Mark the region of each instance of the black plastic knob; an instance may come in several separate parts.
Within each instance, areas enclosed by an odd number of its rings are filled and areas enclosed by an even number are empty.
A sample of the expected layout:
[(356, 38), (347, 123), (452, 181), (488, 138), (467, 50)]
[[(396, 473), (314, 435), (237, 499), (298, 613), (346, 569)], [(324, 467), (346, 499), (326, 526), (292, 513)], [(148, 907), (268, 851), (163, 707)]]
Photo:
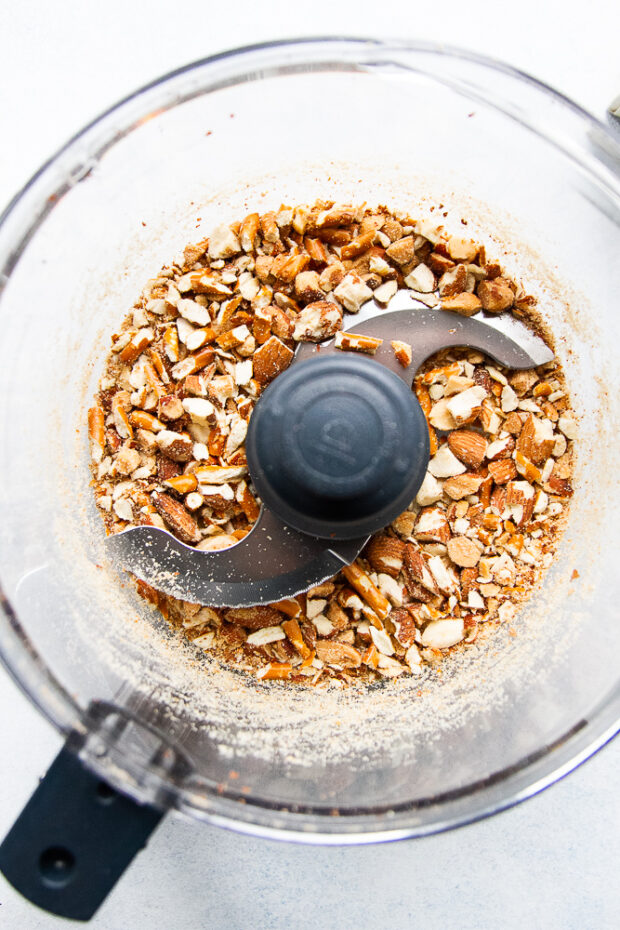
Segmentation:
[(286, 524), (302, 532), (322, 538), (351, 539), (372, 533), (387, 525), (412, 502), (423, 480), (429, 460), (429, 437), (425, 417), (411, 389), (399, 377), (374, 360), (361, 357), (317, 357), (293, 366), (265, 389), (251, 417), (246, 443), (249, 471), (258, 495)]

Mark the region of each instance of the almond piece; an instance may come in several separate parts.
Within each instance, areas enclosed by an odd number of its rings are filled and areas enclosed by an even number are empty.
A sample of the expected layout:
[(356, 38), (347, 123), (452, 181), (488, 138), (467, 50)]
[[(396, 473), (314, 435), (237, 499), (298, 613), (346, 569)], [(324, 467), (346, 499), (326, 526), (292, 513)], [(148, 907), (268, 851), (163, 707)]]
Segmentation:
[[(190, 299), (184, 298), (178, 300), (177, 308), (181, 317), (189, 323), (198, 326), (203, 327), (210, 326), (211, 318), (208, 308)], [(192, 330), (186, 329), (188, 333)], [(186, 342), (186, 337), (182, 341)]]
[(476, 566), (484, 550), (483, 544), (476, 539), (471, 539), (465, 536), (456, 536), (448, 541), (447, 546), (448, 555), (453, 562), (460, 567), (465, 568), (472, 568)]
[(345, 309), (352, 313), (357, 313), (360, 309), (362, 305), (372, 298), (373, 294), (372, 290), (368, 287), (359, 275), (355, 273), (348, 273), (342, 280), (333, 292), (335, 297), (344, 305)]
[(406, 236), (392, 243), (386, 250), (386, 256), (399, 265), (405, 265), (411, 262), (415, 256), (414, 240), (412, 236)]
[(364, 555), (373, 569), (378, 572), (384, 572), (396, 578), (399, 574), (402, 568), (405, 546), (403, 542), (395, 537), (381, 534), (373, 537), (367, 545)]
[(393, 606), (398, 607), (402, 606), (404, 590), (402, 584), (390, 575), (383, 573), (379, 573), (377, 580), (378, 587), (380, 591), (390, 602)]
[(510, 481), (507, 486), (506, 493), (506, 505), (510, 510), (512, 519), (516, 525), (520, 527), (526, 524), (532, 517), (536, 494), (535, 489), (528, 481), (521, 480), (517, 481)]
[(515, 442), (512, 436), (510, 435), (500, 439), (496, 440), (488, 445), (485, 455), (489, 462), (510, 457), (515, 447)]
[(241, 251), (241, 246), (237, 237), (230, 227), (222, 223), (214, 229), (209, 237), (208, 254), (211, 259), (225, 259), (233, 256)]
[(469, 292), (462, 292), (453, 296), (441, 298), (441, 309), (445, 311), (452, 311), (464, 316), (469, 317), (477, 313), (483, 308), (480, 299), (475, 295)]
[(296, 297), (305, 303), (321, 300), (325, 295), (319, 284), (319, 276), (318, 272), (313, 270), (300, 272), (295, 279), (294, 289)]
[(190, 545), (200, 542), (201, 536), (198, 526), (193, 518), (183, 505), (165, 493), (154, 492), (151, 498), (155, 507), (162, 518), (176, 536), (183, 542)]
[(429, 472), (437, 478), (448, 478), (459, 475), (466, 471), (466, 467), (452, 452), (447, 444), (444, 444), (430, 460), (428, 468)]
[(422, 634), (421, 639), (422, 645), (434, 649), (446, 649), (462, 641), (465, 635), (464, 621), (461, 619), (443, 619), (432, 621), (426, 626)]
[(273, 336), (257, 350), (253, 357), (253, 371), (255, 379), (262, 385), (268, 383), (289, 366), (293, 358), (294, 352), (275, 336)]
[(414, 674), (419, 674), (422, 668), (422, 658), (418, 646), (413, 642), (408, 648), (405, 655), (405, 660), (409, 667), (410, 671)]
[(380, 285), (374, 290), (373, 294), (374, 300), (383, 305), (387, 305), (397, 292), (398, 288), (397, 280), (390, 280)]
[(449, 400), (443, 397), (434, 403), (428, 416), (429, 423), (438, 429), (443, 430), (452, 430), (457, 426), (456, 421), (448, 409)]
[(343, 631), (348, 627), (349, 621), (349, 616), (337, 602), (332, 601), (327, 608), (326, 615), (332, 626), (335, 631)]
[(408, 590), (412, 597), (416, 597), (415, 592), (419, 586), (434, 594), (439, 594), (439, 590), (421, 550), (417, 548), (412, 544), (408, 543), (405, 548), (405, 554), (403, 562), (403, 571), (405, 578), (405, 583)]
[(389, 678), (394, 678), (404, 673), (407, 669), (397, 659), (379, 652), (378, 657), (377, 671), (384, 677)]
[(458, 262), (463, 262), (470, 263), (474, 262), (478, 254), (480, 247), (472, 240), (452, 236), (448, 239), (447, 246), (448, 253), (452, 259)]
[(316, 653), (318, 658), (326, 664), (338, 668), (349, 668), (361, 666), (362, 659), (361, 655), (357, 649), (350, 645), (340, 642), (319, 640), (316, 644)]
[(523, 425), (523, 420), (517, 412), (510, 412), (502, 424), (502, 428), (513, 436), (517, 436), (519, 435)]
[(432, 555), (428, 561), (428, 567), (440, 591), (446, 595), (450, 595), (458, 591), (458, 577), (450, 565), (440, 555)]
[(445, 544), (450, 539), (451, 533), (446, 513), (441, 508), (435, 507), (430, 507), (422, 510), (419, 515), (415, 528), (415, 534), (417, 539), (424, 542), (436, 542)]
[(563, 415), (558, 418), (558, 428), (568, 440), (575, 440), (578, 435), (578, 426), (572, 416)]
[(488, 466), (488, 474), (497, 485), (505, 484), (518, 476), (514, 461), (510, 457), (496, 461), (491, 461)]
[(467, 267), (463, 264), (459, 264), (443, 274), (439, 281), (439, 293), (442, 299), (453, 297), (467, 291)]
[(461, 375), (451, 375), (445, 384), (443, 396), (447, 398), (463, 392), (468, 389), (475, 386), (475, 382), (471, 379)]
[(264, 627), (256, 631), (249, 635), (246, 641), (247, 645), (254, 646), (262, 646), (277, 642), (286, 638), (286, 634), (280, 625)]
[(530, 414), (524, 424), (516, 444), (516, 449), (535, 465), (540, 465), (551, 455), (555, 444), (555, 439), (553, 433), (553, 424), (548, 420), (541, 420)]
[(113, 474), (118, 474), (126, 476), (135, 471), (140, 466), (140, 453), (135, 449), (130, 446), (129, 442), (125, 442), (121, 447), (119, 452), (115, 456), (113, 464)]
[(538, 373), (531, 369), (514, 371), (510, 376), (510, 383), (514, 390), (520, 395), (527, 393), (539, 379)]
[(452, 416), (457, 426), (465, 423), (473, 418), (479, 413), (481, 404), (487, 395), (485, 389), (480, 386), (473, 386), (457, 394), (448, 400), (446, 406), (448, 411)]
[(569, 498), (573, 493), (573, 489), (571, 483), (565, 478), (557, 477), (552, 474), (549, 478), (545, 486), (546, 491), (561, 498)]
[(333, 335), (341, 329), (343, 317), (342, 309), (336, 304), (329, 301), (320, 300), (309, 304), (302, 310), (295, 322), (293, 337), (294, 341), (305, 341), (320, 342)]
[(206, 398), (198, 397), (187, 397), (182, 402), (183, 409), (190, 417), (193, 423), (204, 426), (209, 425), (215, 425), (216, 419), (216, 413), (214, 405)]
[(391, 612), (390, 617), (395, 629), (395, 637), (403, 646), (407, 647), (414, 644), (417, 628), (413, 614), (407, 608), (397, 608)]
[(499, 313), (512, 307), (514, 302), (514, 294), (508, 283), (502, 277), (498, 277), (490, 281), (483, 281), (478, 285), (477, 292), (483, 309), (492, 313)]
[(157, 462), (157, 476), (159, 481), (163, 482), (171, 478), (181, 474), (181, 468), (179, 463), (175, 462), (171, 459), (164, 456), (159, 456)]
[(472, 568), (464, 568), (460, 574), (460, 580), (461, 594), (463, 599), (467, 598), (478, 576), (478, 571)]
[(404, 284), (412, 290), (424, 293), (430, 293), (434, 291), (435, 287), (435, 278), (433, 273), (429, 267), (422, 262), (404, 278)]
[[(178, 396), (172, 394), (162, 396), (159, 400), (159, 417), (164, 420), (172, 421), (183, 416), (184, 410), (181, 400)], [(145, 426), (141, 422), (139, 426)], [(152, 426), (147, 428), (154, 429)]]
[(128, 412), (131, 407), (131, 400), (130, 395), (127, 391), (119, 390), (114, 395), (111, 402), (111, 409), (114, 425), (120, 437), (124, 439), (129, 439), (133, 438), (133, 431), (128, 416)]
[(193, 442), (190, 438), (169, 430), (164, 429), (157, 433), (156, 440), (158, 446), (161, 452), (168, 458), (176, 462), (186, 462), (191, 460), (193, 456)]
[(239, 608), (233, 608), (226, 611), (225, 616), (226, 620), (232, 623), (240, 625), (248, 629), (253, 631), (269, 627), (277, 626), (282, 622), (283, 618), (282, 614), (273, 607), (265, 605), (256, 605), (258, 606)]
[[(416, 520), (416, 514), (411, 511), (405, 511), (393, 520), (391, 526), (394, 531), (399, 534), (399, 536), (409, 537), (413, 532)], [(434, 500), (437, 500), (441, 498), (442, 488), (438, 481), (436, 482), (439, 487), (439, 493)]]
[(448, 437), (448, 445), (454, 455), (470, 469), (476, 469), (480, 467), (487, 451), (487, 441), (483, 435), (474, 431), (468, 430), (455, 430)]
[(470, 495), (476, 494), (480, 487), (484, 479), (480, 476), (472, 474), (461, 474), (447, 479), (444, 483), (443, 489), (446, 494), (454, 500), (459, 500)]
[(373, 643), (377, 649), (381, 656), (389, 656), (393, 655), (395, 650), (389, 635), (384, 629), (380, 630), (373, 626), (371, 626), (369, 631)]
[(416, 503), (422, 506), (428, 506), (441, 499), (443, 492), (443, 484), (435, 478), (435, 476), (429, 471), (427, 471), (421, 486), (416, 496)]
[(341, 262), (336, 261), (326, 267), (322, 272), (320, 276), (319, 281), (322, 290), (329, 292), (338, 286), (342, 281), (346, 274), (344, 266)]

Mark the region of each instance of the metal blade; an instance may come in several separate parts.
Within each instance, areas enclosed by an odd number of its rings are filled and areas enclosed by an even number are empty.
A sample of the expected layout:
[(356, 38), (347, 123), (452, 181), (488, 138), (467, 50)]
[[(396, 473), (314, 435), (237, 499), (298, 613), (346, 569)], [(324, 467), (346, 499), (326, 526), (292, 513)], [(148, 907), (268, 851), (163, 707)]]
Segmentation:
[(139, 526), (108, 537), (104, 543), (111, 560), (157, 589), (175, 597), (195, 603), (213, 606), (239, 607), (270, 603), (301, 593), (333, 576), (346, 564), (353, 562), (369, 538), (335, 543), (306, 536), (287, 527), (271, 512), (263, 508), (253, 529), (239, 544), (224, 550), (206, 552), (197, 550), (180, 542), (168, 532), (151, 526)]
[[(507, 313), (496, 315), (483, 313), (468, 318), (453, 312), (427, 308), (406, 291), (399, 291), (390, 303), (389, 310), (382, 309), (373, 299), (361, 307), (360, 314), (348, 319), (344, 328), (348, 332), (382, 338), (384, 343), (377, 349), (374, 359), (411, 384), (418, 368), (430, 356), (445, 347), (468, 347), (480, 350), (500, 364), (513, 369), (527, 369), (549, 362), (555, 357), (546, 343), (523, 323)], [(393, 340), (407, 341), (412, 347), (412, 362), (405, 368), (397, 361), (391, 346)], [(318, 350), (321, 354), (338, 352), (333, 339), (319, 347), (307, 344), (297, 354), (294, 361), (311, 358)]]
[[(113, 561), (159, 590), (187, 601), (214, 606), (241, 607), (275, 602), (302, 592), (330, 578), (359, 555), (368, 539), (332, 542), (307, 536), (284, 525), (274, 514), (264, 508), (251, 532), (235, 546), (225, 550), (206, 552), (197, 550), (180, 542), (167, 531), (147, 526), (133, 528), (106, 538), (106, 548)], [(348, 317), (344, 330), (384, 339), (374, 358), (411, 385), (417, 369), (431, 355), (442, 348), (462, 346), (478, 349), (500, 364), (513, 369), (532, 368), (552, 360), (553, 354), (543, 341), (510, 314), (492, 315), (480, 314), (474, 318), (426, 307), (409, 292), (401, 290), (394, 297), (387, 310), (372, 300), (363, 306), (357, 315)], [(319, 346), (309, 343), (301, 344), (292, 364), (322, 353), (338, 352), (332, 340)], [(397, 360), (390, 344), (393, 339), (408, 342), (412, 347), (412, 363), (405, 369)]]

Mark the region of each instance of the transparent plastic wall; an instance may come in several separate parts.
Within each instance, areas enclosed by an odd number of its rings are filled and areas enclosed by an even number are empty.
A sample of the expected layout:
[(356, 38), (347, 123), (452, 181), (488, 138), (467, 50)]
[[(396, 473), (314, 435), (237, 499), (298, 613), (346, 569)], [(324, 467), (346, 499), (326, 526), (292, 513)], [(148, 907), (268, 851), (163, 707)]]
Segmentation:
[[(565, 771), (609, 737), (618, 718), (618, 575), (614, 563), (618, 416), (614, 380), (617, 360), (620, 226), (617, 150), (600, 125), (550, 91), (507, 69), (468, 56), (425, 48), (339, 41), (280, 45), (243, 51), (195, 65), (147, 89), (106, 114), (53, 159), (9, 210), (1, 227), (3, 361), (0, 372), (0, 578), (7, 604), (0, 641), (5, 664), (55, 724), (73, 735), (85, 761), (127, 792), (244, 829), (356, 840), (426, 832), (481, 816), (532, 792)], [(112, 333), (149, 278), (188, 242), (201, 239), (213, 224), (285, 204), (312, 202), (317, 198), (383, 204), (432, 217), (479, 240), (536, 295), (554, 333), (580, 418), (576, 491), (560, 555), (536, 597), (511, 625), (420, 678), (398, 679), (364, 692), (289, 691), (211, 667), (207, 657), (176, 638), (107, 564), (89, 482), (85, 417)]]

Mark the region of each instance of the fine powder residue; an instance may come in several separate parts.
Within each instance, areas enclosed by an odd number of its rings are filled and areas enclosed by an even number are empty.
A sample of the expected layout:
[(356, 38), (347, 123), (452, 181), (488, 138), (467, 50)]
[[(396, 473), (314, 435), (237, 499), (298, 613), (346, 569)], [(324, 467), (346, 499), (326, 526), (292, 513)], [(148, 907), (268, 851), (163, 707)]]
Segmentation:
[[(581, 421), (582, 442), (596, 439), (601, 457), (585, 472), (581, 461), (575, 479), (579, 491), (571, 505), (570, 524), (554, 563), (533, 599), (491, 637), (479, 639), (438, 668), (429, 666), (420, 677), (401, 677), (374, 688), (292, 689), (281, 683), (262, 683), (223, 668), (172, 633), (165, 623), (106, 564), (101, 525), (88, 483), (85, 434), (72, 435), (50, 463), (57, 498), (64, 501), (54, 533), (75, 599), (67, 607), (67, 626), (75, 632), (67, 647), (74, 659), (76, 700), (93, 695), (93, 673), (100, 682), (94, 693), (148, 722), (188, 756), (209, 786), (235, 768), (242, 779), (228, 782), (230, 792), (249, 799), (258, 796), (285, 804), (296, 783), (327, 767), (351, 763), (358, 774), (421, 758), (432, 746), (438, 752), (435, 784), (417, 785), (415, 770), (410, 770), (403, 797), (423, 796), (438, 787), (462, 784), (469, 776), (466, 770), (467, 746), (475, 742), (479, 770), (493, 771), (493, 759), (518, 760), (554, 734), (560, 734), (572, 718), (553, 697), (568, 687), (577, 695), (581, 680), (572, 677), (564, 661), (583, 639), (579, 615), (591, 589), (599, 583), (597, 553), (604, 535), (590, 529), (605, 527), (605, 475), (613, 474), (606, 420)], [(446, 218), (446, 227), (456, 228), (465, 209), (477, 237), (488, 231), (487, 248), (500, 252), (512, 275), (522, 277), (552, 326), (559, 355), (568, 366), (579, 413), (604, 409), (604, 396), (586, 391), (588, 359), (597, 336), (590, 319), (588, 331), (574, 308), (584, 305), (584, 297), (566, 292), (542, 261), (512, 234), (519, 225), (508, 217), (501, 226), (496, 211), (436, 186), (432, 200), (455, 202), (454, 219)], [(75, 309), (76, 321), (89, 307), (94, 315), (103, 292), (110, 322), (92, 338), (93, 358), (100, 358), (116, 307), (124, 306), (146, 274), (144, 232), (129, 249), (125, 242), (106, 279), (99, 277)], [(202, 217), (237, 216), (256, 190), (286, 195), (281, 176), (250, 182), (245, 193), (237, 187), (200, 202)], [(419, 200), (419, 190), (432, 188), (427, 179), (414, 179), (410, 171), (383, 175), (376, 182), (379, 198), (399, 205)], [(102, 366), (87, 379), (71, 382), (67, 398), (75, 423), (84, 414)], [(356, 196), (358, 172), (339, 164), (330, 167), (338, 200)], [(172, 229), (150, 230), (152, 251), (163, 256), (179, 230), (177, 213), (166, 220)], [(298, 189), (316, 190), (315, 169), (287, 179), (291, 202), (299, 202)], [(513, 706), (520, 709), (519, 737), (506, 749), (507, 733), (493, 728), (511, 717)], [(539, 710), (541, 693), (546, 699), (544, 713), (528, 714), (524, 697), (536, 689), (532, 708)], [(262, 764), (266, 772), (259, 787), (246, 774)], [(368, 789), (365, 798), (389, 798), (385, 778), (374, 794)], [(206, 804), (205, 789), (198, 784), (189, 804)], [(58, 436), (67, 416), (67, 405), (55, 415)], [(609, 382), (609, 372), (599, 371), (601, 385)], [(507, 253), (502, 242), (514, 241), (514, 252)], [(582, 661), (586, 666), (592, 654), (584, 648)], [(186, 227), (191, 229), (193, 210), (188, 210)], [(79, 684), (80, 669), (85, 666), (83, 688)], [(572, 354), (577, 332), (580, 352)], [(571, 580), (577, 564), (580, 578)], [(128, 267), (133, 277), (122, 279)]]

